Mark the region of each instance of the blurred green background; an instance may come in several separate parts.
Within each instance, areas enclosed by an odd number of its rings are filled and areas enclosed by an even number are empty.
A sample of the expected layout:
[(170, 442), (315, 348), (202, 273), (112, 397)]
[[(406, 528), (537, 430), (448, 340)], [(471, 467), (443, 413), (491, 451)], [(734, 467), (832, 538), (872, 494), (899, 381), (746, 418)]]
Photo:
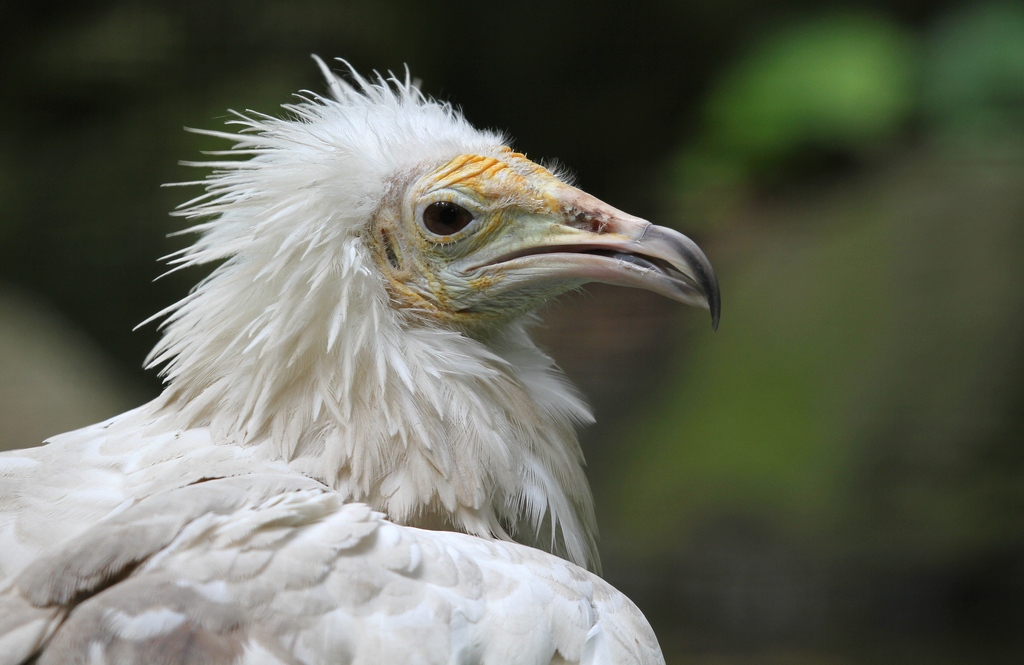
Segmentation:
[(158, 332), (135, 324), (184, 295), (201, 274), (179, 273), (160, 280), (158, 259), (186, 242), (165, 235), (182, 226), (165, 215), (187, 196), (158, 185), (196, 177), (176, 162), (218, 145), (181, 127), (219, 128), (229, 108), (273, 112), (299, 89), (325, 90), (309, 54), (345, 57), (361, 71), (411, 68), (429, 94), (454, 102), (476, 124), (509, 131), (532, 158), (557, 158), (575, 172), (583, 188), (622, 209), (685, 231), (701, 243), (719, 272), (724, 299), (721, 330), (712, 335), (705, 315), (640, 292), (594, 287), (549, 306), (539, 336), (595, 405), (600, 423), (584, 435), (601, 525), (606, 577), (636, 600), (658, 630), (670, 663), (1019, 663), (1024, 655), (1024, 112), (1024, 3), (905, 0), (834, 2), (725, 0), (684, 2), (435, 3), (418, 1), (170, 2), (65, 2), (0, 4), (0, 120), (0, 445), (17, 448), (143, 402), (159, 391), (158, 379), (140, 367)]

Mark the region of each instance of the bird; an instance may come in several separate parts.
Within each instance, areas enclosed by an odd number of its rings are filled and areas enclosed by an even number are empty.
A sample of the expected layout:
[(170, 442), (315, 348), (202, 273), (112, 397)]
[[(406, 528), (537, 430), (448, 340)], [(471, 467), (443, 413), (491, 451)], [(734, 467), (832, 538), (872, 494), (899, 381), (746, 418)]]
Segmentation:
[(594, 420), (583, 398), (530, 336), (538, 305), (593, 281), (643, 289), (710, 311), (716, 329), (721, 309), (718, 280), (704, 252), (685, 235), (618, 210), (574, 186), (570, 177), (513, 150), (505, 134), (474, 128), (452, 104), (427, 97), (408, 73), (362, 75), (344, 61), (337, 72), (314, 55), (329, 92), (300, 92), (281, 115), (233, 111), (225, 130), (191, 130), (231, 144), (187, 165), (208, 170), (182, 185), (202, 188), (177, 210), (195, 241), (166, 258), (171, 270), (213, 267), (186, 297), (154, 316), (163, 334), (145, 363), (160, 370), (165, 387), (156, 399), (103, 422), (52, 437), (42, 446), (0, 454), (0, 663), (419, 664), (664, 663), (657, 638), (638, 607), (598, 575), (595, 516), (576, 431)]

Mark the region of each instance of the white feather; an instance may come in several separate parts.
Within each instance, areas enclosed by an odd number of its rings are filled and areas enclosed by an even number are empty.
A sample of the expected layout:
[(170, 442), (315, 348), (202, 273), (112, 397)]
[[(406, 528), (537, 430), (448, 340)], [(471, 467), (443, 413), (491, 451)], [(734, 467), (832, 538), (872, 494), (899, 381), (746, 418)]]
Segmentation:
[[(214, 169), (200, 194), (175, 213), (194, 222), (195, 243), (167, 258), (173, 270), (217, 262), (211, 274), (181, 301), (159, 313), (163, 337), (148, 358), (149, 366), (161, 365), (167, 388), (156, 401), (109, 421), (54, 438), (46, 447), (0, 456), (0, 665), (39, 654), (39, 665), (79, 657), (101, 662), (179, 662), (196, 656), (209, 662), (278, 662), (425, 663), (662, 662), (655, 639), (636, 607), (597, 577), (555, 556), (500, 539), (518, 538), (548, 546), (582, 565), (596, 566), (594, 516), (574, 427), (592, 420), (586, 405), (527, 334), (528, 318), (512, 322), (482, 342), (394, 308), (365, 243), (368, 222), (395, 183), (465, 153), (490, 154), (502, 149), (503, 136), (474, 129), (450, 106), (426, 99), (408, 77), (368, 80), (349, 70), (354, 86), (334, 76), (318, 58), (333, 97), (306, 94), (280, 119), (251, 112), (230, 119), (238, 133), (196, 130), (236, 144), (197, 166)], [(419, 530), (414, 526), (454, 529), (465, 533)]]

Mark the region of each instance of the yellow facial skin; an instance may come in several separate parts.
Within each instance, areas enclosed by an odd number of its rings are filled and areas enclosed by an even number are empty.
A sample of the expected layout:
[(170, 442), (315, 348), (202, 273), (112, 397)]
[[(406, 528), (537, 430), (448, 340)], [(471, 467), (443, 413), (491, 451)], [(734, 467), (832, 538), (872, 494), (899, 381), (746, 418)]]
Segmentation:
[[(503, 280), (501, 271), (462, 276), (451, 269), (457, 261), (510, 238), (535, 243), (539, 240), (537, 224), (516, 224), (524, 217), (549, 217), (552, 236), (561, 226), (565, 211), (553, 193), (567, 186), (546, 169), (507, 147), (495, 155), (460, 155), (413, 183), (403, 199), (384, 206), (377, 214), (371, 227), (371, 240), (377, 265), (387, 278), (389, 292), (396, 307), (443, 321), (460, 329), (475, 329), (491, 321), (522, 313), (535, 298), (517, 298), (519, 303), (499, 302), (490, 307), (480, 307)], [(431, 233), (424, 227), (420, 218), (424, 209), (436, 200), (458, 204), (473, 214), (473, 222), (459, 232), (444, 236)]]
[[(413, 317), (421, 317), (476, 336), (486, 336), (495, 325), (535, 308), (540, 302), (593, 280), (647, 289), (687, 303), (709, 307), (716, 325), (719, 304), (717, 280), (703, 252), (685, 236), (626, 214), (559, 180), (553, 173), (505, 147), (490, 155), (463, 154), (411, 182), (377, 211), (370, 226), (368, 240), (395, 306)], [(459, 211), (460, 224), (441, 226), (427, 222), (431, 207)]]

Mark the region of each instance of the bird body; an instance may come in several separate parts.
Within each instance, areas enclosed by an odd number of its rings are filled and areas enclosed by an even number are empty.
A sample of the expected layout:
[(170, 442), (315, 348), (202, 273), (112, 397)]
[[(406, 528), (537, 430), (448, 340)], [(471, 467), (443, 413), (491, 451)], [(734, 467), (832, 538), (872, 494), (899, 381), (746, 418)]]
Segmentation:
[(638, 609), (599, 577), (553, 555), (519, 544), (444, 531), (401, 526), (278, 461), (262, 460), (252, 447), (215, 442), (207, 428), (140, 436), (140, 410), (57, 438), (40, 448), (0, 456), (5, 500), (0, 567), (6, 585), (0, 594), (0, 663), (21, 663), (42, 649), (38, 663), (549, 663), (556, 652), (566, 662), (657, 662), (657, 642)]
[(717, 283), (704, 255), (686, 237), (619, 212), (509, 149), (500, 135), (474, 129), (448, 106), (428, 100), (407, 80), (344, 82), (321, 63), (334, 97), (304, 97), (285, 119), (239, 114), (240, 133), (205, 132), (236, 141), (227, 158), (201, 164), (216, 169), (180, 214), (198, 220), (199, 240), (170, 259), (178, 267), (219, 263), (189, 296), (165, 311), (164, 334), (149, 362), (163, 366), (167, 387), (155, 401), (105, 422), (55, 437), (41, 448), (0, 454), (0, 663), (662, 663), (655, 637), (636, 606), (585, 567), (597, 567), (593, 508), (574, 428), (591, 420), (590, 411), (546, 355), (529, 338), (530, 311), (545, 299), (594, 280), (646, 288), (718, 311)]

